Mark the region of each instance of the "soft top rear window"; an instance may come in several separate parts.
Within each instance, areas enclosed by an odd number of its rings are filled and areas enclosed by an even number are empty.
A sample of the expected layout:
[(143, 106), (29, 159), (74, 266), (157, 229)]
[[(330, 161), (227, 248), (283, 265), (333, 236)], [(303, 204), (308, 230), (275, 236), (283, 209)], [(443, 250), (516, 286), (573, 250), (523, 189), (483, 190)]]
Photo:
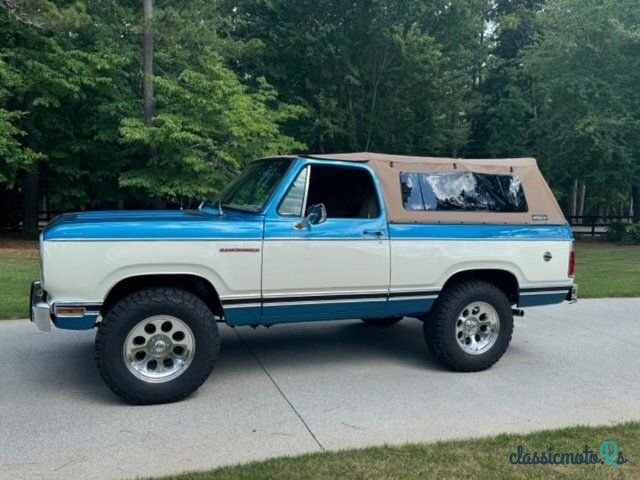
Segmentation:
[(521, 181), (517, 175), (499, 175), (467, 172), (434, 173), (402, 172), (400, 176), (403, 206), (406, 210), (415, 211), (472, 211), (510, 213), (527, 212), (528, 208)]

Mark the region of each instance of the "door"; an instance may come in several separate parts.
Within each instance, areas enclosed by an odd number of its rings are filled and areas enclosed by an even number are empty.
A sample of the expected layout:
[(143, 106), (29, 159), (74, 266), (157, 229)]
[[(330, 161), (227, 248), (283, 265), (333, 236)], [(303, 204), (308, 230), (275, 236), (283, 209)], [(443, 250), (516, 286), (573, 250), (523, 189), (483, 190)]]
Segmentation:
[[(289, 189), (266, 217), (263, 250), (262, 289), (262, 313), (265, 323), (287, 322), (320, 319), (336, 319), (370, 317), (383, 314), (388, 296), (390, 277), (390, 246), (387, 224), (382, 201), (370, 170), (364, 166), (311, 162), (302, 166)], [(304, 213), (312, 206), (320, 204), (325, 207), (327, 216), (319, 223), (302, 222)]]

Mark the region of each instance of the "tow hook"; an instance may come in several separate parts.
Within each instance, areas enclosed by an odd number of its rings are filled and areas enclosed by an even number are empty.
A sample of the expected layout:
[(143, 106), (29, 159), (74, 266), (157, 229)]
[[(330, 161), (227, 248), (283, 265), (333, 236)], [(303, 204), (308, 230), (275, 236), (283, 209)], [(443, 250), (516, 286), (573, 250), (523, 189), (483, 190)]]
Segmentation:
[(525, 313), (524, 310), (520, 309), (512, 309), (512, 313), (514, 316), (523, 317)]

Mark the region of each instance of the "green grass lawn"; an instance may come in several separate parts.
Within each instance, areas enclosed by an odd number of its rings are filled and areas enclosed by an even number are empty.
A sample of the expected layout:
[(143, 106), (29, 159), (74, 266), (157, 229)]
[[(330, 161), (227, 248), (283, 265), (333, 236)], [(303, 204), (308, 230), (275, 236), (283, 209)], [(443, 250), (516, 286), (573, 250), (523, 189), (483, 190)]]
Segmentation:
[(31, 282), (38, 280), (39, 274), (38, 257), (10, 254), (0, 254), (0, 319), (28, 318), (29, 314), (28, 301)]
[[(576, 246), (577, 264), (577, 281), (580, 285), (579, 298), (640, 296), (640, 246), (623, 246), (601, 243), (578, 242)], [(0, 253), (0, 319), (28, 318), (28, 297), (30, 283), (39, 278), (37, 257)]]
[[(393, 479), (456, 479), (460, 478), (487, 479), (612, 479), (640, 479), (640, 423), (628, 423), (615, 426), (591, 427), (574, 427), (523, 435), (504, 435), (482, 439), (442, 442), (431, 444), (414, 444), (398, 447), (381, 447), (304, 455), (297, 457), (281, 458), (198, 473), (190, 473), (162, 478), (166, 480), (259, 480), (271, 479), (286, 480), (290, 479), (323, 480), (344, 479), (348, 480)], [(606, 440), (614, 441), (628, 463), (618, 465), (614, 471), (609, 464), (579, 465), (511, 465), (508, 458), (521, 444), (524, 451), (549, 452), (550, 447), (556, 453), (582, 453), (586, 448), (599, 454), (601, 443)], [(609, 453), (614, 452), (611, 445)]]
[(600, 243), (576, 242), (576, 281), (579, 285), (579, 298), (614, 297), (623, 297), (640, 296), (640, 246), (630, 246)]

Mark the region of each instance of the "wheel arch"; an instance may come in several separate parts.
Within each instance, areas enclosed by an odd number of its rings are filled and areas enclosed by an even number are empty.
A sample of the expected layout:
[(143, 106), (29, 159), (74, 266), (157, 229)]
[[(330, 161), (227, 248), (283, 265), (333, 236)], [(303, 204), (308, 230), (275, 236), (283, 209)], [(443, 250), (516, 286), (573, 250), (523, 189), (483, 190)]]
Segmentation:
[(114, 305), (121, 299), (132, 293), (143, 289), (157, 287), (171, 287), (183, 289), (193, 294), (202, 300), (211, 310), (214, 315), (218, 317), (224, 317), (222, 304), (218, 293), (216, 289), (210, 281), (204, 277), (196, 274), (174, 273), (150, 273), (126, 277), (121, 279), (111, 287), (105, 297), (101, 310), (102, 316), (106, 315), (110, 308)]
[(447, 279), (443, 286), (442, 291), (452, 286), (471, 280), (480, 280), (492, 284), (504, 292), (507, 297), (512, 304), (517, 304), (519, 299), (519, 284), (518, 279), (515, 274), (508, 270), (504, 269), (499, 269), (477, 268), (475, 269), (467, 269), (456, 272)]

